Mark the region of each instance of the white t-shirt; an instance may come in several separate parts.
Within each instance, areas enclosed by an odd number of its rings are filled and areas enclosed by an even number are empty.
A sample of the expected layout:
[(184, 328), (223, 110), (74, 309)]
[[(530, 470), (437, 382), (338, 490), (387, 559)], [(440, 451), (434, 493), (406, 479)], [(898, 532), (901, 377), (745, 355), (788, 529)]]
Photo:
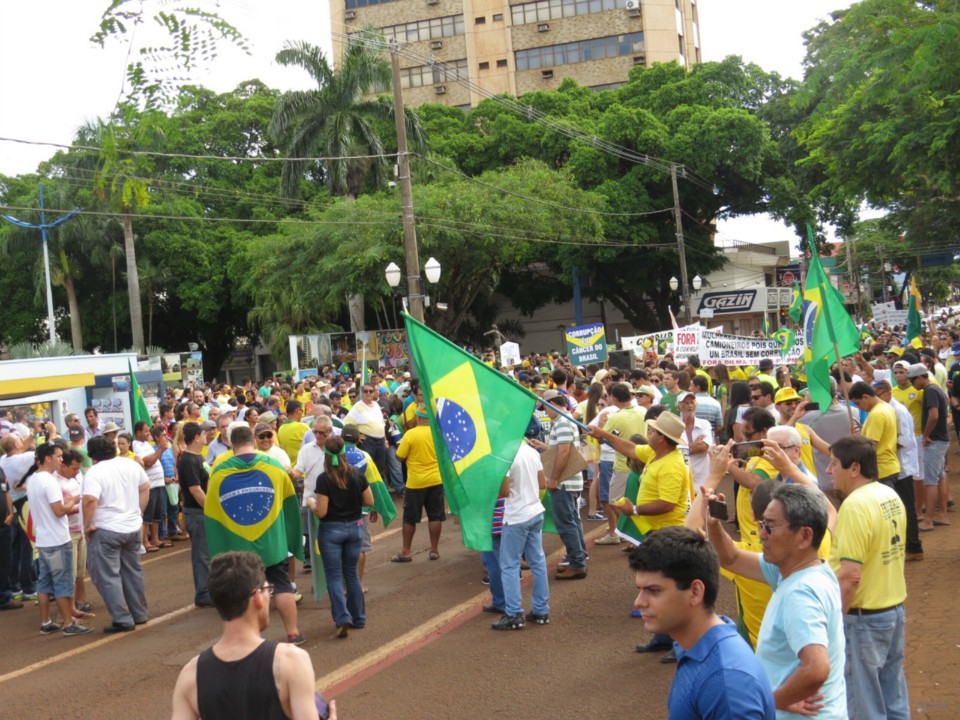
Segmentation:
[(289, 469), (291, 466), (290, 456), (280, 446), (272, 445), (267, 452), (258, 449), (258, 451), (272, 458), (281, 464), (285, 469)]
[(523, 441), (507, 474), (510, 479), (510, 495), (505, 499), (503, 525), (517, 525), (528, 521), (546, 511), (540, 500), (538, 474), (543, 469), (539, 453)]
[(303, 506), (307, 507), (307, 499), (315, 497), (316, 483), (318, 477), (324, 470), (324, 449), (315, 443), (301, 447), (294, 469), (304, 474)]
[[(163, 469), (161, 461), (158, 459), (152, 466), (144, 468), (149, 481), (151, 489), (157, 488), (161, 488), (165, 486)], [(154, 454), (156, 450), (149, 442), (136, 440), (132, 444), (131, 449), (137, 456), (143, 459)]]
[(31, 476), (28, 481), (28, 499), (30, 506), (30, 513), (35, 533), (36, 543), (37, 548), (51, 548), (60, 546), (70, 542), (70, 534), (67, 516), (57, 517), (50, 504), (63, 501), (63, 495), (59, 484), (52, 474), (44, 471), (38, 471)]
[(92, 522), (93, 527), (119, 533), (129, 533), (139, 531), (142, 526), (139, 494), (141, 486), (151, 484), (147, 474), (136, 461), (122, 456), (110, 460), (98, 462), (86, 472), (83, 483), (83, 496), (95, 497), (98, 501)]
[(21, 488), (15, 487), (34, 464), (34, 451), (27, 451), (22, 453), (14, 455), (5, 455), (0, 458), (0, 467), (6, 476), (11, 495), (11, 500), (16, 501), (26, 496), (26, 487)]
[[(709, 474), (709, 452), (690, 454), (687, 433), (685, 428), (679, 447), (690, 467), (695, 487), (698, 492)], [(708, 445), (714, 445), (714, 437), (711, 424), (707, 420), (696, 417), (692, 433), (694, 442), (702, 437)]]
[[(603, 428), (607, 421), (615, 414), (619, 411), (619, 407), (615, 405), (609, 405), (600, 412), (589, 424), (592, 427), (598, 427)], [(600, 444), (600, 462), (614, 462), (616, 458), (616, 452), (609, 443), (604, 442)]]

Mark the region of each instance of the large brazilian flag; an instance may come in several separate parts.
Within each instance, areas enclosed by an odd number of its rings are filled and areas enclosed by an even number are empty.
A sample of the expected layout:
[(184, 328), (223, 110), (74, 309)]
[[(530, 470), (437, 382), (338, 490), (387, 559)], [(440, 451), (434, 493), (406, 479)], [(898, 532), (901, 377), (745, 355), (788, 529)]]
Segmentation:
[(232, 456), (215, 466), (211, 474), (204, 508), (206, 533), (210, 556), (229, 551), (249, 551), (258, 555), (266, 567), (281, 563), (291, 553), (300, 560), (304, 558), (300, 507), (292, 481), (282, 466), (275, 460), (261, 453)]
[(385, 485), (377, 467), (368, 454), (351, 443), (345, 443), (344, 451), (346, 458), (350, 465), (362, 471), (370, 487), (374, 498), (374, 504), (370, 507), (365, 507), (364, 511), (372, 511), (380, 514), (385, 528), (389, 526), (390, 522), (396, 517), (397, 511), (389, 492)]
[(534, 409), (536, 396), (506, 376), (478, 360), (410, 316), (404, 314), (411, 355), (420, 379), (446, 497), (452, 512), (459, 517), (464, 545), (475, 550), (492, 550), (492, 516), (501, 484), (515, 457)]

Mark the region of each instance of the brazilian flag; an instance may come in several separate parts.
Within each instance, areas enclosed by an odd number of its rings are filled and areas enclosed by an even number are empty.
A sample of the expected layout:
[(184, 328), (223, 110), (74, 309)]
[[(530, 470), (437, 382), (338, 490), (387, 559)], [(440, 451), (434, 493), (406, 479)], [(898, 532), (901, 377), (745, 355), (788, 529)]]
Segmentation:
[(803, 315), (803, 293), (802, 295), (799, 282), (795, 282), (793, 298), (788, 311), (789, 316), (793, 322), (797, 323), (801, 322)]
[[(644, 516), (625, 515), (621, 512), (617, 525), (616, 534), (634, 545), (639, 545), (651, 530), (648, 518)], [(631, 471), (628, 475), (624, 497), (629, 498), (635, 504), (638, 496), (640, 484), (640, 476), (635, 472)]]
[(364, 510), (380, 513), (385, 528), (396, 517), (397, 511), (389, 492), (385, 485), (377, 467), (370, 457), (368, 453), (358, 448), (352, 443), (345, 443), (345, 457), (350, 464), (363, 472), (374, 496), (374, 505)]
[(411, 355), (420, 379), (446, 497), (452, 512), (459, 516), (464, 545), (475, 550), (492, 550), (491, 519), (501, 484), (516, 455), (536, 403), (536, 396), (503, 374), (486, 365), (408, 315), (404, 314)]
[(131, 380), (131, 393), (133, 398), (132, 411), (134, 424), (144, 420), (148, 425), (152, 424), (150, 415), (136, 376), (128, 359), (128, 367)]
[(916, 278), (912, 276), (909, 294), (907, 323), (906, 336), (911, 347), (918, 349), (923, 346), (922, 336), (922, 329), (921, 314), (922, 308), (920, 295), (916, 283)]
[(782, 327), (772, 333), (772, 337), (777, 343), (782, 357), (785, 357), (790, 351), (794, 345), (796, 340), (794, 331), (786, 327)]
[(231, 457), (218, 464), (211, 473), (204, 510), (207, 539), (210, 556), (229, 551), (248, 551), (257, 554), (267, 567), (281, 563), (291, 553), (300, 560), (304, 558), (300, 507), (292, 481), (282, 466), (275, 460), (261, 453), (254, 453)]

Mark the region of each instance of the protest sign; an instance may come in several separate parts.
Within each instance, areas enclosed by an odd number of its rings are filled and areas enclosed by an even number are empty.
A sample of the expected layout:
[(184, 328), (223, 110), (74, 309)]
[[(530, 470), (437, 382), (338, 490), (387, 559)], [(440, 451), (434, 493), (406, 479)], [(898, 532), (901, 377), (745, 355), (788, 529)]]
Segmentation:
[(516, 366), (521, 364), (521, 358), (519, 344), (512, 342), (504, 342), (500, 347), (501, 366), (508, 367)]
[(568, 357), (573, 365), (585, 365), (591, 363), (603, 363), (608, 357), (603, 323), (594, 323), (589, 325), (572, 327), (565, 330), (565, 335)]
[(871, 307), (874, 322), (889, 325), (905, 325), (907, 321), (908, 310), (897, 310), (895, 302), (891, 301), (890, 302), (874, 304)]

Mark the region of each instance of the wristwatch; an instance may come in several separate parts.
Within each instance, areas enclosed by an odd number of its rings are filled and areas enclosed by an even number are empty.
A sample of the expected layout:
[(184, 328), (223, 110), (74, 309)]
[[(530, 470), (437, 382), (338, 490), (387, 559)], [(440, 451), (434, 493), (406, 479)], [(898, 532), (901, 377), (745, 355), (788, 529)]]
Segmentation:
[(639, 514), (638, 509), (639, 511), (639, 507), (636, 505), (634, 505), (633, 510), (633, 514), (634, 516), (638, 516)]

